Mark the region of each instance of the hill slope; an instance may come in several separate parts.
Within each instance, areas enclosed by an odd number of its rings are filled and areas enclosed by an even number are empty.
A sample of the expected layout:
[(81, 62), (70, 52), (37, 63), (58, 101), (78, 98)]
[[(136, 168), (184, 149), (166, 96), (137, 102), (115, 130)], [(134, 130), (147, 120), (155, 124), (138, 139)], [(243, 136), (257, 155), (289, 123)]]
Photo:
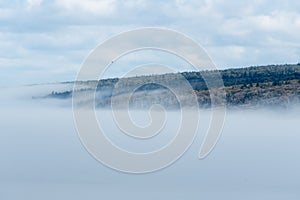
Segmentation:
[[(199, 106), (204, 108), (212, 106), (210, 95), (218, 95), (218, 89), (224, 89), (226, 92), (226, 105), (229, 107), (250, 107), (248, 108), (271, 106), (287, 107), (300, 103), (300, 64), (295, 65), (277, 65), (250, 67), (244, 68), (213, 71), (193, 72), (188, 72), (158, 75), (134, 77), (120, 79), (116, 78), (97, 81), (92, 81), (80, 82), (82, 88), (79, 92), (85, 93), (91, 90), (91, 88), (96, 87), (96, 107), (110, 107), (112, 96), (114, 97), (114, 101), (121, 105), (124, 101), (124, 98), (128, 98), (128, 95), (132, 95), (130, 98), (130, 106), (137, 108), (143, 108), (148, 107), (154, 104), (161, 104), (167, 108), (179, 108), (179, 103), (175, 95), (168, 89), (157, 83), (168, 84), (179, 91), (183, 98), (183, 102), (181, 106), (189, 106), (189, 95), (182, 88), (182, 81), (179, 77), (184, 77), (192, 87), (194, 94), (196, 94)], [(209, 91), (203, 78), (214, 80), (218, 73), (221, 75), (225, 88), (219, 88), (213, 84)], [(72, 97), (72, 91), (68, 91), (58, 92), (54, 91), (43, 98), (55, 98), (66, 99)], [(84, 99), (83, 104), (93, 101), (92, 99)], [(113, 94), (115, 87), (118, 87), (118, 92)], [(218, 104), (217, 100), (214, 104)]]

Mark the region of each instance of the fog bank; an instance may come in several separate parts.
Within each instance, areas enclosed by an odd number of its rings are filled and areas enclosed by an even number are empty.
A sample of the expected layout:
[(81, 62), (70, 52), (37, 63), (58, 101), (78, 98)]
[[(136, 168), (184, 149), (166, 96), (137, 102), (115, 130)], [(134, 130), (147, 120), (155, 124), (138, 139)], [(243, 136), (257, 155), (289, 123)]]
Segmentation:
[[(28, 89), (20, 88), (9, 88), (1, 89), (0, 138), (0, 199), (27, 199), (33, 200), (43, 199), (47, 200), (58, 199), (156, 199), (258, 199), (266, 200), (299, 199), (300, 173), (300, 164), (299, 157), (300, 147), (299, 122), (300, 118), (299, 107), (287, 112), (273, 112), (269, 110), (251, 110), (228, 111), (224, 128), (221, 138), (211, 154), (203, 160), (198, 159), (199, 150), (210, 119), (210, 114), (208, 110), (200, 111), (201, 121), (197, 137), (189, 150), (179, 160), (169, 167), (154, 173), (138, 175), (126, 174), (115, 171), (97, 162), (84, 148), (80, 141), (76, 131), (71, 108), (62, 106), (60, 102), (49, 100), (37, 101), (29, 97), (37, 91), (42, 95), (45, 90)], [(119, 137), (121, 133), (115, 125), (109, 110), (98, 110), (97, 115), (100, 122), (104, 121), (106, 133), (117, 144), (135, 151), (147, 151), (152, 150), (166, 143), (172, 136), (174, 129), (173, 125), (178, 119), (178, 112), (172, 111), (168, 113), (171, 121), (167, 123), (162, 135), (151, 142), (145, 141), (141, 143), (125, 136)], [(138, 111), (133, 111), (132, 115), (141, 120), (141, 124), (146, 119), (145, 113)]]

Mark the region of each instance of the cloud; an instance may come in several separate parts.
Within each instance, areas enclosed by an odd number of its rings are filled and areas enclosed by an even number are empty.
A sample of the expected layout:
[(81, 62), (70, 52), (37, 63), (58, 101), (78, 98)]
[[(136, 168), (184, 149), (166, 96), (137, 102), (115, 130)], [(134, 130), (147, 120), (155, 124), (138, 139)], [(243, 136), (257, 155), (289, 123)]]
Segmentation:
[(43, 1), (44, 0), (27, 0), (28, 5), (30, 8), (34, 6), (40, 6)]
[(116, 1), (114, 0), (84, 0), (86, 1), (78, 0), (57, 0), (56, 3), (57, 5), (62, 7), (63, 8), (72, 12), (78, 12), (83, 11), (102, 16), (105, 16), (113, 14), (115, 10), (116, 5)]
[[(14, 81), (13, 74), (18, 73), (20, 83), (30, 83), (34, 78), (22, 77), (22, 73), (27, 74), (28, 70), (43, 75), (44, 82), (51, 82), (54, 72), (64, 71), (74, 78), (81, 64), (91, 50), (108, 38), (121, 32), (140, 27), (151, 26), (171, 28), (182, 32), (192, 37), (206, 49), (218, 67), (243, 66), (278, 63), (294, 63), (299, 62), (300, 30), (300, 14), (298, 10), (300, 2), (291, 0), (287, 1), (253, 0), (240, 1), (204, 0), (151, 1), (143, 0), (104, 0), (100, 1), (88, 0), (84, 1), (78, 0), (38, 0), (16, 1), (5, 0), (0, 2), (0, 73), (5, 75), (0, 84)], [(66, 77), (62, 72), (61, 81)], [(59, 77), (58, 73), (54, 75)]]

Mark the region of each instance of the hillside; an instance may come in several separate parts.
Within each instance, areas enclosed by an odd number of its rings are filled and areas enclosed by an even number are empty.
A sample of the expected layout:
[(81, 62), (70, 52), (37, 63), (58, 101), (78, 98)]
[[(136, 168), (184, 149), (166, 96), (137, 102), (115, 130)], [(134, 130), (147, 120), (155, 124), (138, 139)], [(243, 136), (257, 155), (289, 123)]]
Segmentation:
[[(171, 91), (157, 83), (168, 84), (179, 90), (184, 103), (180, 106), (188, 106), (190, 102), (185, 90), (181, 89), (182, 85), (180, 75), (184, 76), (193, 89), (193, 92), (197, 95), (197, 99), (200, 107), (207, 108), (211, 106), (210, 95), (217, 95), (218, 88), (213, 87), (209, 92), (203, 78), (214, 80), (218, 72), (222, 76), (225, 92), (226, 90), (226, 103), (227, 107), (245, 107), (250, 108), (274, 106), (286, 108), (300, 103), (300, 64), (296, 65), (277, 65), (261, 66), (213, 71), (192, 72), (188, 72), (158, 75), (133, 77), (120, 79), (116, 78), (97, 81), (92, 81), (80, 82), (82, 89), (78, 92), (82, 92), (83, 96), (85, 92), (91, 90), (92, 86), (97, 86), (96, 101), (96, 106), (101, 108), (110, 107), (112, 95), (114, 95), (114, 101), (121, 105), (124, 101), (124, 97), (128, 98), (128, 95), (131, 95), (131, 91), (135, 91), (130, 99), (130, 106), (137, 108), (144, 108), (154, 104), (161, 104), (167, 108), (179, 108), (179, 103), (175, 96)], [(52, 98), (65, 99), (72, 98), (72, 91), (65, 91), (61, 92), (53, 91), (52, 93), (42, 98)], [(83, 104), (92, 101), (92, 99), (86, 99), (81, 103)], [(116, 85), (118, 88), (118, 93), (113, 93)], [(218, 104), (217, 100), (214, 104)]]

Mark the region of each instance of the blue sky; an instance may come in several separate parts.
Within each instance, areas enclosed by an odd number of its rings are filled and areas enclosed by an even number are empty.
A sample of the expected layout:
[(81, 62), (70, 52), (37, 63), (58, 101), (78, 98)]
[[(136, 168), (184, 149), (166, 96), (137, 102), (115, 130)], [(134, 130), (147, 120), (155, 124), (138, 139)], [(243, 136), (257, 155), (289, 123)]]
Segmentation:
[(258, 0), (235, 1), (207, 0), (194, 0), (190, 1), (180, 0), (175, 1), (119, 0), (26, 0), (0, 0), (0, 85), (39, 83), (74, 80), (78, 70), (86, 57), (98, 44), (118, 33), (136, 28), (154, 26), (174, 29), (184, 33), (193, 38), (206, 49), (218, 68), (223, 68), (278, 63), (300, 63), (300, 1)]

